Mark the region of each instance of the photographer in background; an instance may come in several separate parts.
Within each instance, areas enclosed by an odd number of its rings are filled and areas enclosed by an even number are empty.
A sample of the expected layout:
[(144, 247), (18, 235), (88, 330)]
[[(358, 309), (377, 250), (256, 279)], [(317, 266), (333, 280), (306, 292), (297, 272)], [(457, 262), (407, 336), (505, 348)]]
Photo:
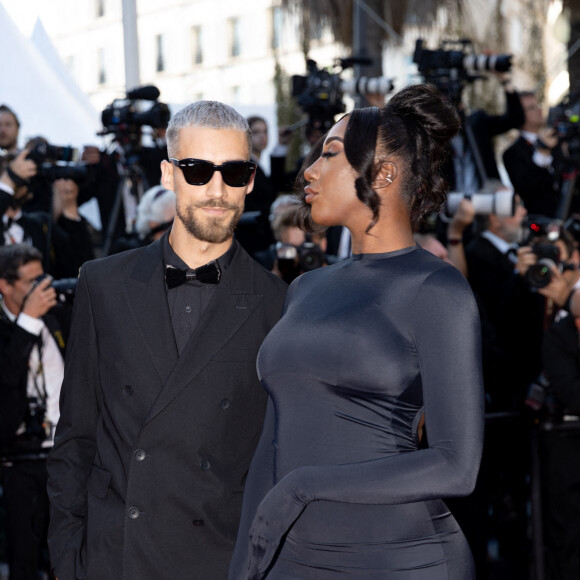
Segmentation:
[(277, 212), (273, 219), (272, 230), (276, 243), (272, 245), (266, 251), (258, 253), (255, 258), (260, 263), (267, 269), (271, 271), (286, 282), (289, 283), (302, 273), (327, 265), (326, 251), (326, 238), (324, 233), (316, 234), (307, 234), (296, 225), (296, 203), (292, 203)]
[(530, 92), (522, 92), (520, 96), (521, 102), (526, 118), (520, 128), (520, 136), (503, 154), (504, 164), (515, 190), (520, 196), (529, 214), (536, 214), (551, 217), (556, 217), (560, 198), (560, 178), (554, 167), (554, 158), (552, 152), (559, 142), (555, 129), (547, 127), (542, 110), (534, 93)]
[[(479, 565), (485, 568), (485, 549), (490, 536), (496, 538), (500, 559), (509, 561), (523, 571), (527, 569), (529, 562), (527, 503), (529, 496), (528, 484), (530, 471), (528, 422), (522, 413), (529, 386), (542, 370), (541, 345), (543, 330), (550, 319), (548, 303), (563, 306), (569, 294), (570, 287), (562, 288), (565, 277), (554, 268), (554, 275), (545, 280), (545, 286), (533, 284), (528, 271), (536, 270), (538, 244), (543, 238), (542, 228), (535, 224), (525, 227), (526, 209), (516, 193), (514, 197), (515, 209), (513, 216), (492, 214), (479, 217), (481, 232), (466, 247), (468, 279), (478, 302), (481, 317), (484, 382), (488, 417), (482, 464), (472, 508), (476, 513), (477, 526), (469, 518), (463, 523), (480, 540), (471, 546), (474, 552), (480, 554)], [(550, 267), (542, 265), (537, 269), (542, 279)]]
[(250, 127), (252, 143), (250, 156), (251, 160), (257, 163), (257, 167), (254, 180), (254, 187), (251, 194), (247, 196), (242, 216), (236, 229), (236, 240), (254, 257), (259, 252), (266, 250), (274, 242), (268, 218), (271, 205), (276, 197), (276, 191), (269, 176), (265, 172), (260, 164), (262, 153), (268, 145), (268, 127), (264, 118), (257, 116), (251, 116), (246, 119)]
[(131, 235), (117, 239), (112, 248), (111, 254), (147, 245), (161, 237), (172, 226), (176, 213), (176, 197), (174, 192), (165, 188), (160, 184), (149, 189), (143, 196), (138, 204), (136, 213), (135, 230)]
[[(415, 241), (422, 247), (436, 256), (453, 265), (467, 278), (468, 273), (463, 241), (465, 230), (473, 223), (475, 215), (475, 210), (473, 204), (468, 198), (464, 198), (460, 202), (452, 217), (447, 223), (446, 236), (445, 234), (446, 245), (441, 242), (438, 238), (435, 225), (430, 223), (422, 224), (414, 235)], [(437, 216), (433, 216), (433, 222), (437, 221)]]
[(0, 149), (6, 150), (6, 153), (12, 156), (16, 156), (18, 152), (18, 140), (20, 125), (19, 119), (11, 108), (3, 104), (0, 107)]
[(540, 459), (542, 483), (542, 504), (544, 541), (546, 552), (546, 580), (572, 580), (580, 577), (580, 427), (578, 423), (580, 413), (580, 293), (576, 291), (572, 295), (569, 302), (570, 313), (548, 328), (544, 336), (542, 353), (545, 374), (549, 382), (549, 393), (553, 400), (552, 408), (557, 407), (560, 416), (549, 418), (542, 426), (540, 441)]
[(48, 501), (46, 491), (46, 457), (51, 446), (55, 427), (59, 417), (59, 398), (64, 369), (64, 352), (70, 319), (70, 307), (65, 304), (57, 306), (57, 295), (49, 277), (43, 277), (42, 254), (36, 249), (22, 243), (0, 248), (0, 370), (0, 464), (2, 468), (3, 499), (10, 578), (22, 580), (37, 580), (39, 568), (48, 571), (45, 549), (48, 520)]
[[(22, 207), (25, 212), (40, 211), (50, 211), (51, 199), (51, 185), (39, 169), (39, 162), (35, 163), (36, 171), (22, 175), (12, 171), (12, 165), (21, 152), (18, 147), (18, 142), (20, 123), (14, 111), (5, 105), (0, 105), (0, 150), (3, 150), (0, 159), (0, 174), (7, 170), (16, 187), (27, 186), (28, 190), (28, 195), (22, 203)], [(25, 147), (27, 152), (24, 158), (32, 162), (32, 153), (35, 144), (41, 141), (47, 144), (45, 139), (38, 137), (28, 142)]]
[(37, 164), (28, 158), (29, 150), (25, 149), (11, 162), (0, 176), (0, 187), (6, 195), (0, 203), (1, 220), (0, 225), (0, 246), (24, 243), (35, 247), (42, 252), (44, 269), (55, 278), (76, 278), (80, 267), (84, 262), (94, 257), (91, 237), (87, 223), (78, 212), (78, 200), (79, 186), (73, 179), (57, 179), (52, 182), (52, 213), (41, 211), (25, 213), (22, 208), (29, 196), (28, 185), (20, 185), (36, 174)]

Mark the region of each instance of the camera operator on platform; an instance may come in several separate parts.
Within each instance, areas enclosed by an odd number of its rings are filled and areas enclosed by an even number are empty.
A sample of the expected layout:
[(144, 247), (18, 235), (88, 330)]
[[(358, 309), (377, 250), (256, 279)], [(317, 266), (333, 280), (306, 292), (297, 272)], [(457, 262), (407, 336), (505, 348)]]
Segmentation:
[(552, 152), (559, 142), (555, 130), (546, 126), (546, 121), (534, 92), (521, 92), (520, 97), (525, 116), (524, 122), (520, 128), (520, 136), (503, 154), (504, 164), (515, 190), (520, 196), (529, 214), (534, 214), (552, 217), (556, 217), (560, 196), (560, 179), (554, 168), (554, 159)]
[(481, 189), (485, 184), (486, 179), (500, 180), (500, 175), (498, 170), (495, 156), (493, 138), (510, 130), (520, 127), (524, 121), (524, 113), (520, 99), (511, 82), (511, 78), (508, 72), (493, 72), (498, 77), (505, 91), (505, 112), (500, 115), (490, 115), (486, 111), (479, 109), (469, 114), (464, 113), (460, 101), (458, 105), (460, 113), (464, 118), (462, 129), (452, 142), (453, 148), (453, 164), (450, 179), (452, 191), (457, 191), (465, 193), (474, 193)]
[(37, 164), (28, 157), (29, 149), (24, 149), (9, 163), (0, 176), (0, 189), (4, 193), (0, 200), (0, 246), (23, 243), (33, 246), (42, 252), (44, 269), (55, 278), (77, 277), (80, 266), (86, 261), (93, 258), (92, 240), (86, 222), (78, 212), (78, 200), (79, 186), (73, 179), (55, 179), (52, 184), (52, 214), (44, 211), (23, 212), (22, 207), (30, 196), (27, 184), (38, 172)]
[[(161, 182), (161, 162), (167, 159), (166, 130), (170, 112), (167, 105), (158, 101), (159, 91), (155, 86), (143, 86), (128, 92), (125, 98), (114, 100), (102, 113), (103, 130), (99, 135), (113, 135), (113, 140), (103, 152), (97, 146), (86, 146), (83, 151), (82, 160), (87, 164), (89, 172), (88, 183), (81, 189), (80, 200), (83, 203), (94, 197), (98, 202), (102, 226), (102, 242), (104, 253), (108, 253), (115, 240), (132, 232), (136, 215), (136, 208), (145, 191)], [(152, 144), (144, 144), (144, 127), (149, 127)], [(139, 112), (145, 102), (150, 104), (147, 110)]]
[(70, 307), (65, 304), (57, 306), (57, 296), (50, 277), (38, 280), (43, 274), (42, 255), (36, 248), (23, 244), (0, 247), (0, 369), (0, 453), (8, 560), (11, 580), (37, 580), (39, 568), (49, 569), (47, 561), (42, 562), (41, 552), (46, 552), (46, 534), (48, 523), (48, 500), (46, 490), (46, 457), (51, 446), (54, 429), (59, 417), (59, 397), (64, 369), (64, 352), (70, 317)]

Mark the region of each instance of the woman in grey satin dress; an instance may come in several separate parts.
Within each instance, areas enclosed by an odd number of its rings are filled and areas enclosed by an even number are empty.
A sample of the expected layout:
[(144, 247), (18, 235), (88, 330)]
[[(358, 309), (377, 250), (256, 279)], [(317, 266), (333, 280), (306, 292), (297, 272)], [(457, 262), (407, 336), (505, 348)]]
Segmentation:
[[(469, 494), (474, 487), (481, 454), (483, 430), (483, 394), (478, 310), (467, 282), (456, 269), (414, 244), (412, 223), (442, 205), (447, 191), (440, 172), (459, 124), (455, 111), (431, 86), (414, 84), (395, 95), (384, 108), (357, 109), (335, 124), (325, 137), (320, 154), (305, 171), (301, 215), (305, 225), (344, 226), (351, 231), (353, 256), (347, 260), (302, 275), (291, 284), (282, 318), (264, 341), (258, 357), (259, 376), (270, 397), (264, 428), (247, 480), (238, 539), (230, 571), (230, 580), (328, 580), (341, 578), (368, 580), (469, 580), (474, 578), (472, 557), (466, 540), (442, 499)], [(423, 421), (428, 443), (421, 439)]]

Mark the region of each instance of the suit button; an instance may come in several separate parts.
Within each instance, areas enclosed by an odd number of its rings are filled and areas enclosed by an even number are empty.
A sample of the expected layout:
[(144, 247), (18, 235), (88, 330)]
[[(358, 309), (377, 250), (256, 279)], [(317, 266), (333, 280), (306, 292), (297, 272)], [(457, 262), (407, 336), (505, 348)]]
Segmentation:
[(210, 469), (210, 462), (206, 459), (205, 459), (200, 462), (200, 468), (204, 471), (206, 471)]
[(220, 407), (225, 410), (225, 409), (229, 408), (230, 404), (230, 400), (226, 398), (227, 399), (223, 399), (220, 403)]
[(192, 522), (194, 526), (203, 526), (204, 524), (204, 520), (200, 519), (198, 520), (193, 520), (193, 522)]
[(133, 393), (133, 387), (130, 385), (125, 385), (123, 388), (123, 393), (128, 396), (131, 396)]
[(134, 456), (137, 461), (143, 461), (146, 457), (146, 453), (145, 451), (141, 449), (138, 449), (134, 451)]
[(134, 520), (140, 517), (140, 513), (139, 509), (135, 507), (131, 507), (130, 509), (129, 507), (128, 514), (129, 518), (133, 519)]

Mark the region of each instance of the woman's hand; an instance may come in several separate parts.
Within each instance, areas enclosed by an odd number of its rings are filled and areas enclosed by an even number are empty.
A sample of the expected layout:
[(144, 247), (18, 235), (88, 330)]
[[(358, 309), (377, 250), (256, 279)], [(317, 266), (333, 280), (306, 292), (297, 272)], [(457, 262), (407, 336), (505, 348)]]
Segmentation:
[(250, 545), (248, 559), (248, 580), (259, 580), (264, 578), (266, 572), (270, 566), (284, 536), (298, 518), (310, 500), (305, 497), (301, 490), (301, 484), (300, 470), (296, 469), (288, 474), (270, 490), (259, 505), (250, 530)]

